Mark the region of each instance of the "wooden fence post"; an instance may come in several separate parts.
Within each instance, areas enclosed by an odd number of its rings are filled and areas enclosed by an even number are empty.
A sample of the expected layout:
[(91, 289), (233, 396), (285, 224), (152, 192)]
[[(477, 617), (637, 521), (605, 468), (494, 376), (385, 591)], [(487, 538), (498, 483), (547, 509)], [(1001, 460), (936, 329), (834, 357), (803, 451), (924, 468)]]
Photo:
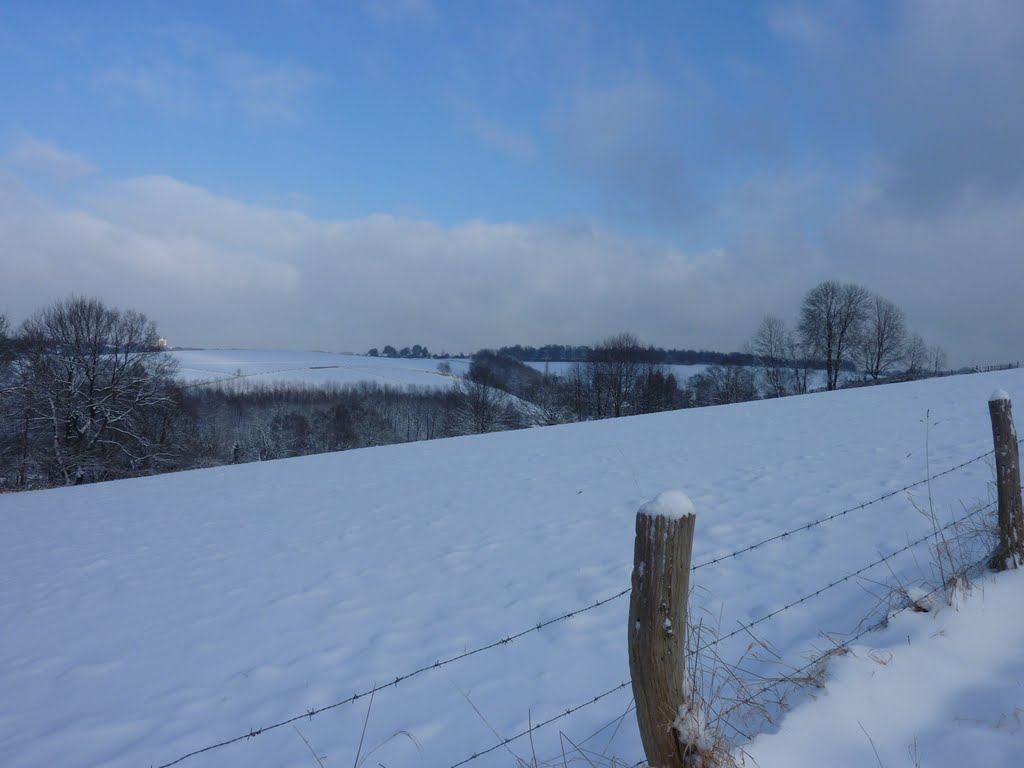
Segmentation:
[(999, 539), (996, 550), (990, 564), (995, 570), (1004, 570), (1024, 565), (1024, 512), (1022, 502), (1018, 443), (1012, 416), (1012, 405), (1008, 395), (1003, 390), (998, 390), (988, 399), (995, 449)]
[(681, 768), (691, 763), (694, 756), (688, 748), (680, 743), (673, 725), (684, 702), (684, 664), (690, 567), (695, 518), (692, 503), (682, 492), (666, 492), (640, 507), (637, 513), (635, 546), (628, 628), (629, 665), (640, 733), (649, 766), (653, 768)]

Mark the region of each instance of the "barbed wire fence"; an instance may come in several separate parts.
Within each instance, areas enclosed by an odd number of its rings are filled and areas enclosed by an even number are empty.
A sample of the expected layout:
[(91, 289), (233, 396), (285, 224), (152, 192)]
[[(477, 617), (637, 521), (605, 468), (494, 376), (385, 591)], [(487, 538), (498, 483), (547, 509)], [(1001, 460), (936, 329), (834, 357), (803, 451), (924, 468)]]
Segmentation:
[[(931, 539), (937, 535), (995, 508), (995, 503), (990, 503), (916, 539), (907, 544), (828, 584), (780, 607), (723, 635), (717, 637), (702, 645), (700, 650), (705, 652), (730, 639), (772, 619), (779, 615), (821, 595), (842, 584), (850, 581)], [(585, 701), (496, 743), (489, 748), (473, 754), (463, 760), (453, 764), (448, 768), (458, 768), (516, 741), (632, 685), (631, 681), (627, 680)], [(811, 668), (812, 664), (799, 669), (765, 688), (762, 694), (781, 685), (786, 681), (798, 679), (799, 673)], [(851, 636), (846, 642), (851, 643), (880, 626), (881, 621)], [(926, 595), (930, 596), (947, 586), (941, 584)], [(887, 615), (886, 620), (900, 611), (896, 610)], [(692, 658), (697, 651), (690, 651), (687, 658)], [(748, 703), (752, 703), (755, 699), (751, 697)]]
[[(437, 670), (484, 652), (509, 645), (526, 636), (614, 602), (630, 594), (631, 588), (626, 588), (614, 594), (568, 611), (464, 652), (413, 669), (390, 680), (321, 707), (314, 707), (285, 719), (188, 752), (154, 768), (171, 768), (191, 758), (241, 742), (361, 700), (433, 670)], [(994, 451), (990, 450), (942, 471), (841, 510), (761, 539), (725, 554), (701, 562), (690, 567), (692, 572), (736, 558), (772, 543), (800, 534), (841, 518), (845, 518), (901, 494), (958, 471), (994, 455)], [(917, 539), (900, 548), (797, 599), (706, 644), (705, 649), (713, 647), (853, 579), (969, 519), (995, 507), (990, 504)], [(601, 701), (630, 686), (632, 682), (628, 680), (568, 708), (450, 766), (459, 768), (549, 726)], [(865, 630), (846, 641), (853, 642), (870, 630)]]
[[(739, 701), (738, 705), (751, 704), (759, 700), (769, 692), (786, 685), (798, 687), (806, 683), (807, 675), (833, 657), (845, 652), (849, 652), (853, 644), (867, 635), (885, 627), (891, 619), (907, 608), (897, 607), (888, 610), (882, 618), (875, 622), (866, 624), (848, 635), (841, 642), (836, 642), (836, 633), (824, 633), (833, 644), (831, 648), (813, 657), (806, 663), (787, 674), (770, 681), (745, 698)], [(925, 602), (936, 594), (947, 590), (950, 585), (940, 584), (918, 598), (918, 602)], [(722, 720), (723, 724), (730, 728), (733, 732), (749, 741), (752, 737), (727, 720)], [(975, 569), (984, 566), (988, 559), (988, 555), (969, 564), (968, 568)], [(994, 509), (994, 505), (987, 505), (986, 510)]]

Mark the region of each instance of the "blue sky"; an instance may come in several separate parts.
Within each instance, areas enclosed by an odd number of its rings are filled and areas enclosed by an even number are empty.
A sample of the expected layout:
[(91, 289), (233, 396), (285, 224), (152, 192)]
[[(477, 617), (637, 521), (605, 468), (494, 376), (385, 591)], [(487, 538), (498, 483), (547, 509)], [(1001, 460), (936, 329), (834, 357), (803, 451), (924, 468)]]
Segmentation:
[(507, 343), (590, 342), (622, 329), (667, 346), (738, 348), (769, 311), (791, 320), (803, 292), (821, 279), (855, 280), (903, 305), (914, 327), (962, 363), (1024, 357), (1016, 332), (989, 330), (1007, 326), (1024, 273), (1018, 259), (1023, 224), (1024, 9), (1010, 0), (894, 0), (890, 2), (452, 2), (397, 0), (264, 2), (0, 3), (0, 217), (10, 245), (3, 257), (20, 290), (0, 292), (0, 307), (16, 319), (73, 290), (148, 312), (175, 343), (363, 350), (388, 343), (468, 350)]

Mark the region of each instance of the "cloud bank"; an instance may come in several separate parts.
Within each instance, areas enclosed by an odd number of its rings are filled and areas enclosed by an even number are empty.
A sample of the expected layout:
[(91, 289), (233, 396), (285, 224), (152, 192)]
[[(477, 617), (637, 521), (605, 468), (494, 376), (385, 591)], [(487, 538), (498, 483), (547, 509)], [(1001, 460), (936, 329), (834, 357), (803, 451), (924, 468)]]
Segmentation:
[(473, 350), (477, 347), (559, 340), (592, 341), (628, 325), (655, 342), (683, 342), (686, 327), (702, 322), (696, 292), (704, 276), (715, 269), (716, 254), (694, 256), (661, 244), (620, 237), (591, 222), (518, 224), (470, 221), (446, 228), (425, 220), (388, 215), (342, 220), (316, 219), (302, 213), (247, 204), (168, 177), (153, 176), (106, 182), (92, 187), (70, 205), (43, 198), (11, 174), (0, 179), (0, 226), (7, 234), (13, 258), (6, 273), (19, 290), (3, 298), (15, 318), (71, 292), (98, 296), (119, 306), (134, 306), (158, 320), (162, 332), (175, 344), (311, 348), (363, 351), (373, 345), (424, 343), (434, 349)]
[(418, 344), (452, 352), (517, 343), (589, 343), (624, 329), (663, 346), (739, 349), (766, 312), (793, 318), (802, 293), (821, 279), (857, 280), (898, 302), (929, 341), (944, 344), (957, 364), (1023, 357), (1015, 318), (1024, 271), (1018, 244), (1024, 241), (1024, 200), (1012, 198), (998, 204), (962, 201), (938, 222), (878, 208), (888, 193), (883, 186), (851, 188), (816, 236), (809, 238), (802, 215), (832, 182), (818, 177), (775, 176), (751, 181), (732, 195), (720, 213), (734, 234), (718, 249), (692, 253), (666, 243), (618, 234), (590, 220), (515, 223), (472, 220), (445, 227), (425, 219), (388, 215), (333, 220), (235, 200), (163, 175), (93, 182), (57, 199), (43, 195), (10, 172), (0, 175), (0, 228), (5, 234), (5, 290), (0, 307), (17, 320), (50, 301), (73, 293), (97, 296), (116, 306), (137, 308), (155, 319), (172, 344), (364, 351), (372, 346)]

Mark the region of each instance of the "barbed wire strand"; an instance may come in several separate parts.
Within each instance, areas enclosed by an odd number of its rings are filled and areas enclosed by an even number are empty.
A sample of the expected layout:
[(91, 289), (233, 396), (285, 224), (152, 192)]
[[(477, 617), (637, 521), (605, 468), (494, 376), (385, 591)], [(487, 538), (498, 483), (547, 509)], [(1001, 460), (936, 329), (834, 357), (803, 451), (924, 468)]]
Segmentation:
[(948, 469), (897, 489), (885, 493), (875, 498), (847, 508), (818, 520), (798, 526), (766, 538), (748, 546), (725, 555), (703, 562), (692, 567), (693, 571), (736, 557), (759, 548), (769, 543), (786, 538), (881, 502), (899, 494), (928, 483), (931, 481), (960, 470), (989, 456), (994, 455), (994, 449)]
[(808, 593), (801, 597), (767, 614), (707, 643), (704, 648), (711, 647), (727, 640), (773, 618), (778, 615), (814, 598), (839, 585), (851, 580), (963, 522), (983, 512), (994, 509), (994, 504), (990, 504), (953, 521), (940, 528), (931, 530), (925, 535), (851, 573), (840, 578), (813, 592)]
[[(162, 764), (156, 768), (169, 768), (197, 755), (253, 738), (267, 732), (354, 702), (364, 697), (394, 686), (433, 669), (438, 669), (483, 652), (509, 644), (525, 636), (557, 623), (564, 621), (622, 598), (631, 592), (631, 588), (625, 588), (617, 593), (580, 608), (575, 609), (479, 647), (418, 668), (412, 671), (398, 676), (386, 683), (377, 685), (331, 704), (315, 708), (281, 721), (188, 753), (170, 762)], [(693, 571), (740, 556), (775, 541), (783, 539), (876, 504), (898, 494), (962, 469), (993, 454), (994, 450), (972, 458), (932, 476), (881, 495), (828, 516), (766, 538), (725, 555), (701, 563), (692, 567)]]
[(603, 699), (623, 689), (632, 685), (631, 681), (626, 681), (578, 705), (571, 707), (556, 715), (544, 721), (531, 726), (510, 737), (506, 738), (489, 748), (474, 754), (457, 763), (453, 764), (450, 768), (458, 768), (499, 749), (529, 734), (570, 715)]
[[(981, 508), (953, 521), (940, 529), (932, 530), (925, 536), (818, 590), (786, 605), (754, 621), (742, 626), (737, 630), (705, 644), (701, 649), (707, 649), (778, 615), (785, 611), (867, 571), (918, 545), (942, 532), (979, 514), (994, 508), (994, 503)], [(608, 690), (543, 722), (533, 725), (524, 730), (493, 745), (488, 749), (475, 753), (448, 768), (458, 768), (499, 749), (554, 722), (570, 715), (630, 685), (630, 680)], [(784, 681), (811, 667), (813, 663), (784, 678), (774, 682), (760, 691), (761, 694)], [(847, 642), (852, 642), (872, 629), (877, 628), (880, 624), (876, 624), (853, 637)], [(924, 599), (938, 590), (932, 590)], [(688, 654), (692, 657), (697, 651)]]
[(258, 736), (264, 733), (348, 704), (388, 688), (393, 687), (411, 678), (431, 670), (438, 669), (491, 649), (509, 644), (526, 635), (572, 617), (595, 609), (620, 598), (631, 591), (627, 588), (616, 594), (548, 620), (540, 622), (529, 628), (479, 647), (433, 663), (425, 665), (382, 684), (376, 685), (362, 692), (356, 693), (347, 698), (319, 708), (312, 708), (301, 714), (230, 739), (188, 753), (171, 762), (160, 765), (158, 768), (169, 768), (191, 757)]
[[(878, 621), (859, 630), (825, 652), (813, 658), (805, 665), (761, 687), (754, 693), (738, 702), (738, 706), (753, 703), (767, 692), (785, 684), (800, 685), (805, 679), (804, 674), (839, 652), (848, 650), (852, 644), (866, 635), (882, 628), (894, 617), (908, 608), (904, 606), (889, 611)], [(916, 600), (919, 603), (925, 601), (938, 592), (945, 590), (948, 585), (944, 583), (937, 586)], [(722, 721), (739, 735), (749, 739), (749, 736), (727, 720)], [(988, 560), (988, 555), (968, 565), (972, 569), (982, 565)]]

